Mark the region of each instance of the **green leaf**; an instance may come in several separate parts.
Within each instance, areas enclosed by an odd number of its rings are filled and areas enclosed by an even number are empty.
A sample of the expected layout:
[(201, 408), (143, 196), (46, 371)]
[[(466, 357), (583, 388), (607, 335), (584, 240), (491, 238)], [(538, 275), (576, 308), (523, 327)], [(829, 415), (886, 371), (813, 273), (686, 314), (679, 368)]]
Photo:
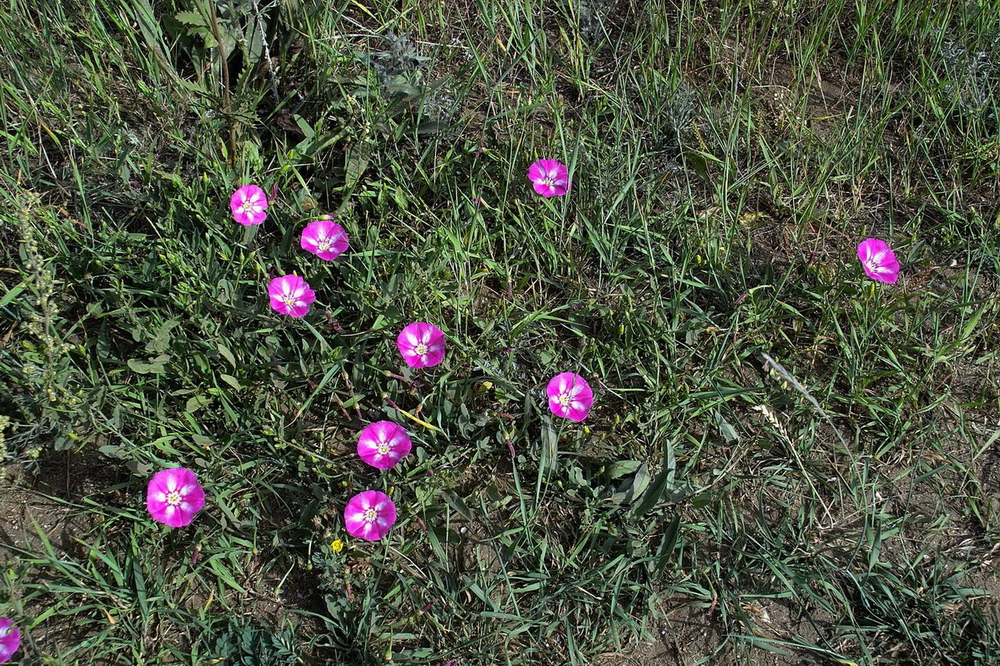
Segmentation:
[(213, 398), (201, 395), (197, 395), (187, 400), (185, 408), (185, 411), (192, 413), (211, 403)]
[(214, 442), (211, 438), (201, 434), (192, 434), (192, 441), (198, 446), (207, 448), (213, 446)]
[(151, 341), (146, 344), (146, 351), (152, 354), (159, 354), (163, 352), (168, 348), (170, 339), (170, 333), (173, 328), (177, 327), (180, 323), (179, 319), (170, 319), (162, 324), (157, 331)]
[(134, 474), (141, 476), (147, 476), (153, 471), (153, 466), (148, 463), (141, 463), (135, 460), (129, 460), (125, 462), (126, 468), (130, 470)]
[(221, 379), (235, 389), (239, 391), (243, 388), (237, 379), (231, 375), (222, 373), (220, 375)]
[(732, 425), (724, 418), (719, 410), (714, 410), (714, 417), (720, 433), (727, 443), (736, 442), (740, 442), (740, 435)]
[(127, 364), (130, 369), (138, 374), (163, 374), (165, 370), (164, 362), (169, 359), (169, 355), (161, 355), (147, 362), (139, 359), (128, 359)]
[(541, 430), (541, 448), (539, 460), (539, 471), (545, 473), (549, 473), (553, 471), (557, 468), (558, 454), (558, 435), (550, 420), (546, 420), (543, 424)]
[(664, 467), (657, 475), (649, 487), (644, 494), (641, 501), (634, 507), (633, 514), (635, 517), (639, 517), (651, 511), (659, 501), (673, 472), (670, 468)]
[(643, 464), (639, 461), (633, 460), (624, 460), (620, 461), (617, 461), (611, 464), (607, 471), (609, 478), (614, 479), (620, 478), (627, 475), (635, 473)]
[(236, 359), (232, 352), (226, 347), (220, 343), (217, 345), (217, 349), (222, 356), (226, 359), (233, 368), (237, 367)]
[(648, 464), (643, 463), (640, 468), (636, 471), (635, 476), (630, 487), (626, 493), (625, 502), (630, 503), (634, 502), (649, 486), (651, 477), (649, 473)]
[(25, 283), (23, 283), (13, 287), (5, 293), (3, 297), (0, 300), (0, 307), (4, 307), (7, 305), (23, 291), (25, 287)]
[(174, 18), (181, 23), (190, 26), (202, 26), (208, 28), (208, 24), (204, 16), (197, 12), (185, 11), (181, 11), (174, 15)]
[(677, 515), (668, 525), (663, 534), (657, 553), (656, 573), (660, 574), (666, 566), (675, 547), (679, 535), (680, 519)]
[(449, 505), (467, 521), (472, 522), (476, 521), (474, 514), (462, 498), (453, 492), (441, 490), (439, 494)]
[(345, 168), (345, 186), (349, 189), (354, 187), (359, 181), (364, 172), (367, 168), (370, 161), (370, 153), (366, 147), (358, 144), (353, 144), (347, 149)]

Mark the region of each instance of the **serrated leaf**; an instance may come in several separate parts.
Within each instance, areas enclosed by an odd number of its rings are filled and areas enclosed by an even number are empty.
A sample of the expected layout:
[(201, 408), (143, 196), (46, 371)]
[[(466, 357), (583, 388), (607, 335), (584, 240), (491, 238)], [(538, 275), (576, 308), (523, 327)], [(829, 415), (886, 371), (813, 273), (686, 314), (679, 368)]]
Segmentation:
[(181, 11), (174, 15), (174, 18), (179, 22), (185, 25), (192, 26), (202, 26), (207, 28), (208, 26), (206, 19), (200, 13), (188, 11)]

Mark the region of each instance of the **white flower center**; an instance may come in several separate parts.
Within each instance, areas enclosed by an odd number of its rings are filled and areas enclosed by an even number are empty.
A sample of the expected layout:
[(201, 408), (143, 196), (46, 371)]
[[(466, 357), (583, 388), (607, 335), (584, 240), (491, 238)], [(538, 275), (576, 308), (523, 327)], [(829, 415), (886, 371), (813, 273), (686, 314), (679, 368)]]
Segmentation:
[(554, 187), (557, 185), (557, 181), (561, 181), (562, 179), (557, 171), (550, 171), (545, 174), (541, 182), (545, 185), (549, 187)]
[(331, 248), (331, 243), (329, 239), (325, 238), (321, 238), (317, 246), (320, 251), (327, 251)]
[(389, 454), (391, 448), (388, 442), (381, 442), (377, 444), (376, 450), (379, 455), (385, 456)]
[(564, 407), (570, 406), (571, 400), (570, 395), (563, 393), (565, 394), (560, 394), (557, 398), (557, 402)]
[(281, 299), (284, 304), (290, 307), (295, 307), (297, 303), (298, 297), (297, 299), (297, 294), (289, 294), (282, 297)]
[(371, 523), (376, 521), (378, 516), (376, 510), (373, 508), (369, 508), (363, 512), (363, 518), (366, 522)]
[(428, 346), (424, 343), (419, 343), (415, 345), (413, 350), (416, 355), (423, 355), (428, 354), (429, 350)]
[(178, 491), (174, 491), (167, 494), (166, 499), (167, 504), (173, 506), (178, 506), (182, 501), (182, 496)]

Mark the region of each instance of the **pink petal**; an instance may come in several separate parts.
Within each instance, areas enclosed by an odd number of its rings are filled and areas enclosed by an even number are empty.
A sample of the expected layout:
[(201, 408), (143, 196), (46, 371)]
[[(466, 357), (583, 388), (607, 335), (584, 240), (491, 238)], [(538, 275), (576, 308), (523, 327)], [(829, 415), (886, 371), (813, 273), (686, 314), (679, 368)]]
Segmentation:
[(308, 305), (300, 301), (295, 303), (295, 305), (289, 306), (287, 308), (286, 314), (291, 317), (296, 318), (300, 318), (304, 316), (308, 313), (309, 309)]
[(401, 354), (407, 366), (411, 368), (420, 368), (424, 367), (423, 356), (417, 354), (410, 349), (401, 350)]
[[(232, 194), (230, 201), (231, 212), (236, 221), (246, 226), (260, 224), (267, 218), (265, 211), (268, 206), (266, 195), (259, 186), (253, 184), (240, 187)], [(251, 212), (243, 210), (243, 205), (248, 202), (254, 208)]]
[[(403, 457), (409, 454), (412, 444), (404, 428), (390, 421), (380, 421), (371, 424), (362, 431), (359, 437), (357, 448), (359, 456), (368, 464), (382, 470), (390, 469)], [(378, 446), (384, 442), (389, 444), (389, 452), (384, 455), (378, 453)]]
[(547, 198), (551, 197), (555, 195), (555, 189), (551, 186), (542, 182), (537, 182), (533, 184), (533, 189), (539, 194)]
[(532, 181), (535, 192), (547, 198), (566, 194), (569, 190), (570, 186), (567, 167), (557, 160), (539, 159), (528, 168), (528, 179)]
[[(348, 235), (340, 225), (328, 220), (318, 220), (309, 224), (303, 231), (300, 243), (301, 247), (325, 260), (334, 260), (348, 248)], [(325, 250), (320, 250), (319, 246), (325, 240), (330, 246)]]
[(0, 618), (0, 650), (0, 663), (4, 663), (10, 660), (19, 647), (21, 638), (19, 629), (13, 625), (10, 619), (4, 618)]
[(547, 385), (546, 391), (549, 397), (557, 397), (566, 391), (573, 377), (575, 376), (574, 373), (562, 373), (551, 378)]
[[(415, 322), (406, 326), (397, 337), (397, 347), (407, 365), (413, 368), (431, 367), (438, 364), (443, 360), (445, 351), (445, 335), (439, 328), (425, 322)], [(419, 344), (423, 344), (428, 347), (427, 353), (419, 355), (415, 353), (414, 348)]]
[(550, 410), (554, 415), (566, 418), (568, 417), (568, 408), (564, 406), (559, 402), (557, 398), (551, 397), (549, 399), (549, 404)]
[(432, 367), (441, 363), (445, 354), (443, 346), (436, 348), (431, 348), (427, 354), (422, 357), (422, 360), (424, 367)]
[(540, 160), (535, 162), (536, 163), (531, 164), (527, 173), (527, 178), (533, 182), (538, 182), (545, 178), (546, 170), (542, 165)]
[[(297, 318), (305, 315), (309, 310), (309, 305), (316, 300), (315, 293), (301, 277), (294, 275), (287, 275), (272, 279), (268, 286), (269, 302), (271, 307), (278, 312)], [(295, 300), (290, 304), (285, 302), (286, 298)]]
[[(396, 520), (396, 510), (392, 501), (386, 494), (376, 491), (367, 491), (357, 494), (349, 501), (345, 511), (345, 525), (349, 533), (353, 536), (370, 541), (375, 541), (385, 536)], [(371, 523), (363, 516), (368, 506), (376, 509), (377, 520)]]
[[(150, 480), (147, 486), (147, 508), (153, 518), (172, 527), (180, 527), (189, 524), (197, 513), (204, 507), (205, 495), (193, 471), (183, 468), (171, 468), (159, 471)], [(166, 503), (166, 493), (178, 491), (181, 497), (181, 504), (177, 506)]]
[[(578, 374), (568, 372), (557, 375), (550, 380), (547, 386), (546, 391), (549, 401), (550, 411), (557, 416), (581, 422), (588, 414), (593, 402), (593, 392), (586, 380)], [(559, 399), (563, 394), (570, 398), (569, 405), (560, 404)]]
[(867, 276), (878, 281), (892, 283), (897, 281), (900, 268), (894, 253), (888, 244), (883, 240), (869, 237), (860, 243), (857, 250), (857, 255)]

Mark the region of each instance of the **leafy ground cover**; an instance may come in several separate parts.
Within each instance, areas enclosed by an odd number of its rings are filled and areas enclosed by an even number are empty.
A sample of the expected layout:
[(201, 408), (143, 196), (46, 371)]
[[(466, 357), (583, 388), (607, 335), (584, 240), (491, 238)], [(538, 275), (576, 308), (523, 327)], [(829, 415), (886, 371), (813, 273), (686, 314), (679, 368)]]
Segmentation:
[[(1000, 17), (992, 3), (877, 0), (467, 1), (87, 0), (45, 3), (9, 0), (0, 12), (0, 190), (0, 406), (3, 453), (1, 610), (21, 628), (23, 664), (694, 664), (992, 664), (1000, 660), (995, 597), (1000, 463), (998, 124)], [(209, 499), (191, 527), (172, 530), (150, 520), (142, 499), (151, 473), (177, 464), (196, 470)], [(346, 536), (341, 513), (348, 498), (367, 488), (390, 494), (401, 516), (387, 538), (371, 544)], [(414, 445), (405, 463), (381, 475), (358, 459), (354, 447), (362, 427), (383, 418), (406, 426)], [(403, 364), (393, 341), (410, 321), (432, 321), (449, 335), (444, 364), (415, 373)], [(550, 416), (545, 382), (567, 369), (587, 376), (595, 393), (594, 409), (580, 425)], [(319, 298), (306, 318), (292, 320), (269, 309), (265, 289), (272, 276), (307, 275)], [(350, 235), (350, 251), (329, 265), (298, 249), (301, 228), (331, 214)], [(903, 268), (891, 286), (867, 279), (853, 252), (867, 236), (889, 240)], [(272, 199), (265, 225), (243, 228), (228, 213), (229, 194), (245, 183), (259, 183)], [(539, 157), (567, 163), (574, 184), (567, 197), (539, 198), (524, 175)]]

